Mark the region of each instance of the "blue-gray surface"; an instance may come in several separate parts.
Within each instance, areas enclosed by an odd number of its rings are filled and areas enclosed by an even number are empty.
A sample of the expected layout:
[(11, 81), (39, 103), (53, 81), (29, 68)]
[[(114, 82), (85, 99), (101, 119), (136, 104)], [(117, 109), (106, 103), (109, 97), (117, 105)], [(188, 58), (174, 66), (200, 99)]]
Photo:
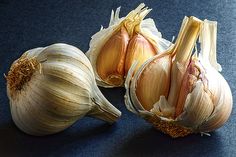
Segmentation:
[[(12, 62), (17, 58), (25, 51), (31, 48), (50, 45), (51, 43), (63, 42), (74, 45), (78, 47), (85, 52), (88, 48), (88, 44), (91, 36), (100, 29), (101, 24), (107, 26), (109, 19), (111, 10), (116, 8), (122, 5), (121, 15), (125, 15), (142, 1), (135, 1), (127, 0), (117, 1), (93, 0), (89, 1), (75, 0), (68, 1), (64, 0), (37, 0), (33, 1), (23, 0), (0, 0), (0, 86), (1, 90), (0, 101), (0, 156), (98, 156), (102, 157), (107, 156), (209, 156), (236, 156), (236, 115), (236, 111), (235, 106), (229, 120), (226, 125), (211, 134), (212, 137), (196, 135), (191, 135), (185, 138), (173, 139), (157, 131), (144, 121), (126, 110), (123, 101), (124, 89), (101, 89), (105, 95), (115, 106), (121, 110), (123, 114), (119, 121), (115, 124), (110, 126), (103, 122), (90, 118), (85, 118), (79, 121), (68, 129), (55, 135), (43, 137), (35, 137), (27, 135), (18, 130), (11, 119), (8, 100), (6, 94), (5, 80), (2, 74), (7, 72)], [(171, 40), (172, 36), (177, 34), (182, 20), (185, 15), (193, 15), (203, 19), (218, 20), (218, 59), (223, 69), (222, 73), (230, 85), (233, 94), (235, 97), (236, 87), (235, 83), (236, 73), (236, 51), (236, 2), (232, 0), (210, 0), (206, 1), (172, 0), (157, 0), (153, 1), (144, 1), (152, 10), (149, 16), (153, 18), (165, 38)]]

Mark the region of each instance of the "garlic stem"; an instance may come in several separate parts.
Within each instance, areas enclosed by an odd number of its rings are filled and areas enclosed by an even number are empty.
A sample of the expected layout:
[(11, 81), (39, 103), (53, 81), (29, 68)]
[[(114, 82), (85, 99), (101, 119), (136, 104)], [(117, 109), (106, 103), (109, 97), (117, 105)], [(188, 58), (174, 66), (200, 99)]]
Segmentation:
[(171, 72), (171, 87), (170, 92), (168, 96), (168, 101), (172, 106), (176, 106), (180, 93), (180, 88), (182, 84), (183, 77), (189, 63), (192, 53), (194, 46), (198, 37), (201, 26), (201, 20), (200, 20), (195, 17), (191, 17), (189, 18), (185, 18), (183, 22), (183, 24), (178, 37), (172, 54), (176, 54), (175, 59), (173, 62), (173, 66)]

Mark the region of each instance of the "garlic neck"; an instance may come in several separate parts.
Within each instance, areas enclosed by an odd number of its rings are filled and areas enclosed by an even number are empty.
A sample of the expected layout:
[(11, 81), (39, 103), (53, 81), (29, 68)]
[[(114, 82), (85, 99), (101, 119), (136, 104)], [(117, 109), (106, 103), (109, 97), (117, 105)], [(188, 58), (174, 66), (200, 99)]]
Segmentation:
[(97, 86), (95, 86), (93, 90), (94, 90), (94, 97), (92, 98), (92, 102), (93, 106), (91, 111), (87, 114), (90, 115), (88, 116), (95, 117), (104, 121), (111, 123), (115, 122), (121, 116), (121, 112), (112, 105), (103, 95)]
[(174, 62), (178, 62), (187, 66), (190, 60), (191, 55), (192, 57), (192, 52), (194, 47), (196, 43), (197, 38), (198, 38), (202, 22), (198, 19), (194, 17), (190, 17), (189, 19), (186, 19), (186, 23), (182, 26), (184, 28), (181, 28), (179, 35), (176, 42), (174, 50), (174, 54), (176, 54)]

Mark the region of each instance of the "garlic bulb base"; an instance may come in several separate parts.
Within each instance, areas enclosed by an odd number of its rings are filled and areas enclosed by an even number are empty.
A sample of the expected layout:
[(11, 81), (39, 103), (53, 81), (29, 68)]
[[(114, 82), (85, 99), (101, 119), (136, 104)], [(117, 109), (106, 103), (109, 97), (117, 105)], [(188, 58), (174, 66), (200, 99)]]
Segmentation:
[(179, 125), (171, 121), (169, 121), (163, 120), (155, 115), (154, 115), (149, 118), (146, 120), (150, 123), (157, 129), (164, 133), (169, 135), (174, 138), (187, 136), (188, 135), (194, 132), (193, 131), (193, 130), (189, 128)]
[(24, 84), (30, 81), (32, 76), (38, 67), (39, 63), (35, 58), (29, 58), (31, 59), (26, 58), (24, 55), (21, 57), (13, 63), (6, 77), (8, 84), (9, 93), (13, 98), (15, 94), (23, 88)]

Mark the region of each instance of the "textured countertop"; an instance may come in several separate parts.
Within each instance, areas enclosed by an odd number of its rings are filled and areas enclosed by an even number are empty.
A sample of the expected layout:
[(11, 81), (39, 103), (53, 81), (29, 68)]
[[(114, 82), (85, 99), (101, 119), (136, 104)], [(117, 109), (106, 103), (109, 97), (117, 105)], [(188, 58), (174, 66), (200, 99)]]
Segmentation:
[[(111, 89), (101, 89), (109, 101), (122, 111), (122, 116), (117, 123), (113, 125), (109, 125), (101, 121), (90, 118), (85, 118), (77, 122), (71, 127), (60, 133), (51, 136), (41, 137), (36, 137), (27, 135), (20, 131), (14, 124), (11, 118), (8, 99), (6, 93), (6, 82), (2, 74), (7, 72), (12, 62), (20, 56), (26, 50), (37, 47), (43, 47), (54, 43), (61, 42), (71, 44), (78, 47), (85, 53), (88, 49), (88, 44), (92, 35), (99, 30), (101, 25), (107, 26), (109, 21), (111, 10), (121, 6), (121, 16), (125, 15), (143, 1), (137, 1), (125, 0), (117, 1), (93, 0), (89, 1), (81, 0), (73, 0), (69, 1), (63, 0), (38, 0), (33, 1), (27, 0), (0, 0), (0, 96), (0, 156), (83, 156), (97, 156), (101, 157), (112, 156), (188, 156), (196, 157), (203, 156), (236, 156), (236, 110), (234, 105), (231, 117), (223, 127), (212, 133), (210, 137), (207, 136), (193, 135), (183, 138), (173, 139), (157, 131), (149, 124), (135, 115), (127, 111), (124, 105), (123, 98), (125, 90), (121, 88)], [(189, 16), (193, 15), (201, 19), (218, 20), (218, 40), (217, 44), (218, 56), (218, 61), (222, 66), (223, 70), (222, 74), (228, 82), (231, 88), (235, 103), (236, 81), (236, 1), (230, 0), (203, 0), (199, 1), (181, 0), (155, 0), (151, 1), (144, 1), (146, 5), (153, 9), (148, 16), (154, 19), (158, 28), (166, 39), (171, 40), (173, 35), (177, 36), (182, 20), (185, 15)]]

